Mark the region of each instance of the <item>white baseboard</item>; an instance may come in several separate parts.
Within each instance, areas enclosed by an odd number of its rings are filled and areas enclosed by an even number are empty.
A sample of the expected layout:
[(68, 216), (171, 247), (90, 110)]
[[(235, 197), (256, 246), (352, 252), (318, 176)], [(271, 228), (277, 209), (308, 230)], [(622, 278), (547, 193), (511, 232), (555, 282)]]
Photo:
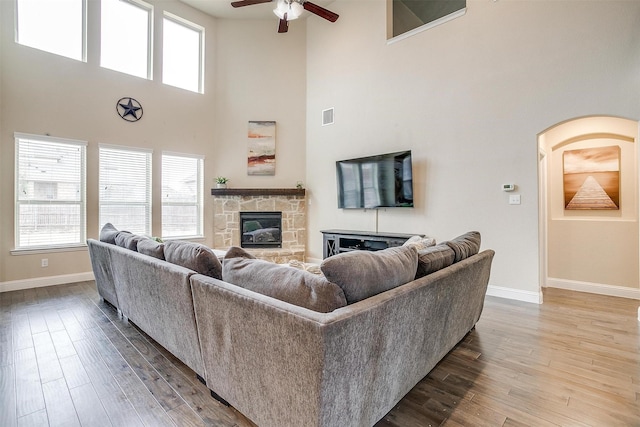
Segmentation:
[(85, 281), (94, 280), (93, 272), (84, 272), (86, 273), (81, 273), (35, 278), (10, 281), (4, 282), (0, 282), (0, 293), (4, 292), (27, 289), (49, 286)]
[(497, 297), (516, 300), (531, 303), (538, 304), (542, 304), (543, 300), (542, 292), (538, 291), (539, 292), (528, 291), (504, 287), (499, 286), (489, 285), (487, 291), (487, 295)]
[(608, 285), (595, 283), (553, 278), (547, 278), (546, 287), (558, 288), (563, 289), (597, 294), (618, 297), (640, 300), (640, 289), (612, 285)]

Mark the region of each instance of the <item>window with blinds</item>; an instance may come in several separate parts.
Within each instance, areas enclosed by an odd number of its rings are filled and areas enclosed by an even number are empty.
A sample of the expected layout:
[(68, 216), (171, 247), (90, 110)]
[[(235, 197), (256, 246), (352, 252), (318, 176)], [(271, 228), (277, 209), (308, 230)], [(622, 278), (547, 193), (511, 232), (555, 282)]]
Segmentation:
[(28, 249), (72, 246), (85, 244), (86, 238), (86, 142), (66, 139), (16, 133), (16, 191), (15, 216), (16, 220), (15, 243), (16, 249)]
[(107, 223), (112, 223), (116, 228), (129, 231), (133, 233), (151, 235), (151, 175), (152, 151), (132, 148), (100, 145), (99, 150), (99, 219), (100, 229)]
[(163, 153), (162, 158), (162, 238), (203, 237), (203, 169), (204, 161), (202, 157), (176, 154), (169, 154)]

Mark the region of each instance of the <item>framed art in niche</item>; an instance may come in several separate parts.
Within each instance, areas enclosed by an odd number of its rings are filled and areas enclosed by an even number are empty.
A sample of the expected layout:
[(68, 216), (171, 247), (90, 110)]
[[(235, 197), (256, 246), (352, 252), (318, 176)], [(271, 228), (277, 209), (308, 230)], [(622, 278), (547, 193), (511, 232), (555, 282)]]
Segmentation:
[(568, 150), (563, 153), (563, 181), (565, 210), (620, 210), (620, 147), (616, 145), (603, 147)]

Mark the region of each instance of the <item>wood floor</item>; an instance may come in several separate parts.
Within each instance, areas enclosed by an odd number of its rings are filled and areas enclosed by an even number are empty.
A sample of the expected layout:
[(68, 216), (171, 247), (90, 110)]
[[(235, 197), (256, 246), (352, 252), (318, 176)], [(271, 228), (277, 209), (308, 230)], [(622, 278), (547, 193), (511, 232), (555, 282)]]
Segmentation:
[[(541, 306), (488, 297), (481, 320), (473, 331), (375, 427), (457, 426), (640, 426), (640, 337), (637, 318), (638, 301), (550, 289), (545, 291), (545, 303)], [(233, 408), (226, 407), (211, 398), (208, 389), (195, 379), (195, 374), (131, 324), (123, 322), (111, 306), (98, 300), (93, 281), (76, 284), (0, 293), (0, 426), (254, 426)]]

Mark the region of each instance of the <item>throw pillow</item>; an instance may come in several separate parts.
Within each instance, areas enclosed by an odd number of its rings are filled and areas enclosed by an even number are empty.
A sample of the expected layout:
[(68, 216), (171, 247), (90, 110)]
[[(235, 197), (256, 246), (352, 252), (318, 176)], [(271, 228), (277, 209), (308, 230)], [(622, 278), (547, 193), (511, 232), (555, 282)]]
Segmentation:
[(418, 264), (415, 278), (417, 279), (451, 265), (453, 264), (455, 257), (455, 252), (447, 245), (441, 242), (441, 244), (423, 249), (423, 250), (418, 251)]
[(137, 242), (137, 251), (142, 254), (150, 256), (163, 260), (165, 259), (164, 254), (164, 243), (161, 243), (153, 239), (142, 239)]
[(322, 272), (329, 281), (341, 287), (349, 304), (362, 300), (414, 280), (417, 268), (418, 259), (416, 248), (409, 246), (400, 246), (373, 252), (365, 251), (355, 251), (338, 254), (325, 259), (320, 266)]
[(460, 261), (478, 253), (481, 242), (481, 237), (479, 232), (475, 231), (470, 231), (449, 241), (445, 242), (455, 253), (454, 263)]
[(304, 270), (313, 274), (319, 275), (323, 274), (322, 273), (318, 264), (310, 263), (306, 263), (296, 260), (290, 260), (288, 263), (289, 266), (295, 268), (299, 269)]
[(100, 231), (99, 240), (103, 242), (111, 244), (115, 244), (115, 237), (120, 231), (114, 227), (111, 223), (106, 223)]
[(183, 241), (168, 241), (164, 243), (164, 255), (166, 260), (171, 263), (176, 264), (195, 271), (200, 274), (206, 275), (218, 279), (222, 279), (222, 267), (217, 257), (211, 249), (201, 244)]
[(249, 253), (238, 247), (232, 247), (227, 251), (223, 264), (223, 281), (302, 307), (312, 310), (325, 313), (330, 312), (338, 308), (346, 306), (346, 301), (343, 291), (337, 285), (306, 271), (257, 259)]
[(139, 241), (143, 240), (148, 239), (147, 237), (133, 234), (127, 231), (119, 231), (115, 238), (116, 245), (133, 251), (137, 251), (137, 245)]
[(431, 237), (424, 237), (415, 235), (408, 239), (402, 246), (414, 246), (419, 251), (432, 246), (436, 245), (436, 240)]

